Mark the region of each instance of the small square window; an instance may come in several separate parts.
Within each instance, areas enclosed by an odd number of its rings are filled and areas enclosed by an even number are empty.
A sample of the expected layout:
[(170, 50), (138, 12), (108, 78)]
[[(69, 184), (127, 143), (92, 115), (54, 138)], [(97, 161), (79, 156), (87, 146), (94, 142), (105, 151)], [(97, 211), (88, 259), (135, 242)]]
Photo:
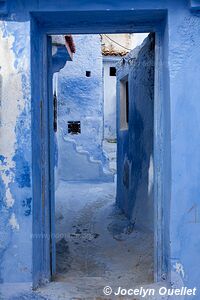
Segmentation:
[(91, 77), (91, 71), (86, 71), (86, 77)]
[(116, 76), (116, 68), (114, 67), (110, 67), (110, 76)]
[(74, 135), (76, 135), (81, 133), (81, 125), (80, 121), (68, 121), (68, 133)]

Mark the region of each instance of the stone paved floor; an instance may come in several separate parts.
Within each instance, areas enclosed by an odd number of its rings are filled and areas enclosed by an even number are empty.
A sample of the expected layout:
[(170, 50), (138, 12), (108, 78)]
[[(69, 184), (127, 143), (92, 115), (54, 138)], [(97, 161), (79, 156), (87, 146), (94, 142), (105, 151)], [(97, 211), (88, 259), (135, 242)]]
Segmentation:
[[(153, 283), (153, 238), (152, 234), (141, 229), (133, 226), (120, 210), (115, 205), (115, 183), (91, 184), (82, 184), (61, 182), (57, 194), (56, 219), (57, 227), (57, 268), (58, 272), (55, 282), (50, 285), (57, 291), (61, 285), (66, 287), (64, 294), (67, 299), (101, 299), (104, 295), (102, 291), (104, 286), (109, 285), (115, 290), (119, 286), (130, 288), (134, 285)], [(45, 289), (42, 289), (42, 295), (45, 295)]]

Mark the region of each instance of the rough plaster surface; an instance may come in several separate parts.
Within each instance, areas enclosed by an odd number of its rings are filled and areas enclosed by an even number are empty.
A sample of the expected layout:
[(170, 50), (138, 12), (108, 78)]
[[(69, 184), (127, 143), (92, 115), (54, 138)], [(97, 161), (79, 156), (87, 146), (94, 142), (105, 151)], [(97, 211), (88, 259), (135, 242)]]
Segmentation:
[[(25, 281), (30, 280), (31, 264), (31, 240), (30, 236), (31, 222), (31, 176), (31, 165), (30, 158), (31, 142), (30, 119), (30, 67), (28, 62), (30, 49), (29, 36), (29, 23), (5, 22), (0, 21), (0, 57), (2, 58), (0, 64), (0, 79), (1, 83), (0, 92), (0, 137), (1, 141), (0, 148), (0, 187), (1, 191), (0, 202), (0, 211), (1, 215), (0, 222), (0, 235), (1, 239), (0, 248), (0, 282), (7, 282), (15, 280), (16, 276), (21, 280)], [(16, 272), (11, 272), (12, 266)], [(23, 38), (27, 33), (27, 39)]]
[[(1, 43), (0, 56), (5, 58), (1, 62), (1, 126), (0, 130), (1, 138), (4, 142), (1, 145), (1, 153), (2, 157), (1, 168), (1, 174), (3, 182), (5, 186), (6, 192), (5, 199), (7, 208), (11, 208), (14, 204), (14, 200), (10, 189), (9, 184), (14, 181), (14, 172), (11, 170), (14, 169), (16, 165), (13, 159), (15, 152), (16, 134), (12, 124), (16, 124), (17, 119), (20, 113), (20, 109), (23, 110), (24, 103), (23, 99), (21, 77), (15, 68), (15, 53), (11, 50), (15, 39), (9, 32), (7, 28), (7, 24), (2, 22), (1, 25), (1, 37), (0, 35)], [(18, 101), (13, 101), (13, 93), (19, 97)], [(8, 88), (8, 84), (11, 86)]]

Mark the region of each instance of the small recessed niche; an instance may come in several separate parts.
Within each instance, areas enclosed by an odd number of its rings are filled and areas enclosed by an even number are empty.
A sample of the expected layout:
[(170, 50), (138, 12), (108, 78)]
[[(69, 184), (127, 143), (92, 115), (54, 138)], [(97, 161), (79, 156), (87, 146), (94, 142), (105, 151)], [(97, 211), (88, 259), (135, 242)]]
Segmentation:
[(81, 122), (79, 121), (68, 121), (68, 133), (74, 135), (76, 135), (81, 133)]
[(116, 76), (116, 68), (114, 67), (110, 67), (110, 76)]
[(91, 77), (91, 71), (86, 71), (86, 77)]

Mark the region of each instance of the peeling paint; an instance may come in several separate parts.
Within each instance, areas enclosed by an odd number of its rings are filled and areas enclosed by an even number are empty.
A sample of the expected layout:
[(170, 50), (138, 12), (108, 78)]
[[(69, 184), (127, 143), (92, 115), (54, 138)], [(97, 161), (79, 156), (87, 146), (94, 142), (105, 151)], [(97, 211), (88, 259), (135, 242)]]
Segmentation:
[(14, 157), (13, 158), (14, 163), (15, 161), (16, 167), (16, 175), (15, 175), (17, 183), (20, 188), (29, 187), (31, 186), (30, 179), (30, 167), (27, 161), (25, 160), (23, 151), (21, 150), (23, 149), (18, 149), (16, 152)]
[[(21, 23), (10, 21), (6, 22), (0, 21), (0, 57), (3, 58), (0, 62), (0, 138), (1, 142), (0, 147), (0, 187), (3, 192), (0, 201), (0, 206), (2, 218), (0, 220), (0, 227), (2, 232), (5, 232), (5, 239), (0, 250), (0, 258), (3, 263), (3, 271), (0, 275), (0, 281), (4, 282), (16, 279), (22, 280), (25, 275), (22, 274), (20, 265), (16, 258), (19, 254), (24, 252), (23, 239), (30, 230), (32, 222), (31, 218), (27, 218), (23, 221), (24, 215), (31, 216), (31, 201), (27, 200), (31, 197), (31, 131), (30, 127), (31, 117), (30, 111), (31, 103), (30, 99), (31, 95), (30, 90), (30, 35), (29, 37), (30, 28), (29, 23), (25, 22)], [(21, 255), (20, 262), (21, 266), (28, 266), (28, 271), (25, 278), (31, 278), (31, 262), (30, 255), (31, 241), (27, 243), (26, 255)], [(22, 202), (27, 202), (23, 215)], [(11, 263), (15, 272), (10, 273), (10, 267)]]
[[(8, 208), (13, 207), (15, 201), (10, 188), (10, 184), (14, 182), (15, 178), (14, 170), (16, 166), (14, 160), (13, 162), (13, 157), (15, 153), (16, 134), (14, 125), (16, 122), (21, 110), (23, 109), (24, 105), (22, 90), (21, 76), (18, 72), (15, 67), (15, 63), (16, 59), (15, 54), (13, 48), (15, 40), (15, 37), (9, 32), (7, 23), (1, 21), (0, 24), (0, 57), (3, 57), (4, 59), (0, 61), (0, 65), (1, 69), (0, 71), (3, 75), (1, 96), (0, 103), (1, 101), (0, 112), (1, 125), (0, 128), (0, 140), (4, 140), (0, 145), (0, 152), (2, 157), (5, 157), (6, 163), (0, 165), (0, 171), (4, 184), (6, 188), (6, 197), (5, 201)], [(14, 100), (17, 95), (17, 101)]]
[(182, 276), (183, 279), (185, 276), (184, 268), (182, 264), (177, 262), (176, 263), (174, 266), (175, 271)]
[(24, 200), (23, 199), (22, 205), (25, 209), (24, 214), (25, 216), (29, 216), (31, 213), (32, 208), (31, 204), (32, 202), (32, 198), (28, 198)]
[(19, 230), (19, 228), (20, 228), (15, 215), (13, 212), (9, 221), (9, 223), (11, 226), (13, 230)]

